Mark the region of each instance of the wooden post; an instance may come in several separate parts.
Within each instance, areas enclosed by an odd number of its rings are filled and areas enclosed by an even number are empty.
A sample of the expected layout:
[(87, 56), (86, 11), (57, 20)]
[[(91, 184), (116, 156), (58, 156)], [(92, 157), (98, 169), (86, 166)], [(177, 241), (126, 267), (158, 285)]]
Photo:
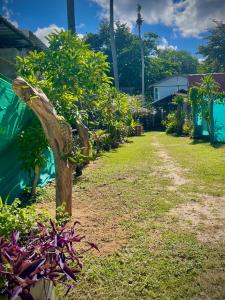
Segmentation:
[(71, 155), (74, 148), (73, 145), (72, 130), (70, 125), (65, 121), (63, 117), (57, 115), (53, 106), (44, 93), (40, 93), (22, 78), (18, 76), (13, 83), (13, 88), (18, 97), (20, 97), (31, 109), (38, 117), (42, 125), (46, 137), (53, 152), (54, 156), (56, 171), (56, 207), (65, 204), (65, 210), (72, 216), (72, 173), (75, 166), (69, 161), (68, 157)]

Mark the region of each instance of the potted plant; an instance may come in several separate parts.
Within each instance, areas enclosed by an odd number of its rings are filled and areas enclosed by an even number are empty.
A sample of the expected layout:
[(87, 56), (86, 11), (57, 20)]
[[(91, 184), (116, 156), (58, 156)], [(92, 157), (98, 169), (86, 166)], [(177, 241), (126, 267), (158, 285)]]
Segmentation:
[[(87, 246), (79, 251), (75, 249), (75, 245), (80, 244), (84, 237), (77, 234), (75, 229), (77, 222), (70, 228), (58, 225), (51, 220), (48, 226), (38, 222), (38, 229), (37, 233), (31, 233), (27, 238), (26, 243), (20, 244), (20, 232), (14, 232), (10, 238), (4, 237), (0, 237), (0, 300), (4, 295), (5, 299), (15, 300), (19, 299), (24, 300), (43, 300), (54, 299), (54, 293), (52, 289), (58, 282), (67, 286), (67, 294), (73, 286), (67, 282), (77, 280), (77, 275), (82, 269), (83, 264), (81, 260), (83, 254), (93, 248), (98, 249), (95, 244), (86, 242)], [(39, 295), (36, 294), (38, 290)]]

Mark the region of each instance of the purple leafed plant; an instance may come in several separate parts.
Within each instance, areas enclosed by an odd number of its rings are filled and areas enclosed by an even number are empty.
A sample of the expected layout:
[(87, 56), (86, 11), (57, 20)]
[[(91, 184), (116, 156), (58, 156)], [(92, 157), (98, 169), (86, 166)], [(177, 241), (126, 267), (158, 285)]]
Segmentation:
[(50, 219), (50, 227), (40, 223), (38, 223), (38, 233), (27, 238), (25, 245), (20, 245), (19, 238), (19, 232), (14, 232), (10, 240), (0, 236), (0, 278), (3, 279), (3, 287), (0, 283), (0, 295), (7, 295), (10, 300), (15, 300), (19, 295), (22, 300), (32, 300), (33, 298), (30, 293), (30, 288), (35, 285), (38, 281), (43, 280), (51, 281), (55, 286), (58, 282), (64, 284), (68, 287), (67, 294), (73, 286), (67, 282), (78, 280), (77, 279), (77, 275), (82, 269), (83, 264), (81, 260), (84, 253), (94, 248), (98, 250), (97, 246), (92, 243), (87, 243), (87, 247), (78, 251), (74, 248), (85, 238), (76, 233), (75, 227), (80, 222), (75, 222), (72, 228), (69, 228), (58, 226)]

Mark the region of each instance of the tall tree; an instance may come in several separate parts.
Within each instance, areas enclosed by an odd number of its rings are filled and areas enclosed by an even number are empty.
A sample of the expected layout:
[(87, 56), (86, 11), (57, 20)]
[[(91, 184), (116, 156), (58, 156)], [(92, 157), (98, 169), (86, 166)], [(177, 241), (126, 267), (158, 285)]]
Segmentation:
[(204, 69), (206, 73), (207, 72), (225, 72), (225, 23), (216, 21), (213, 22), (215, 22), (217, 26), (213, 29), (211, 30), (209, 35), (206, 37), (207, 41), (207, 44), (199, 47), (199, 53), (202, 54), (205, 59), (205, 60), (202, 64), (202, 69)]
[(141, 15), (141, 5), (138, 4), (137, 11), (137, 21), (136, 21), (138, 28), (138, 34), (140, 42), (141, 56), (141, 62), (142, 66), (141, 70), (142, 84), (142, 95), (144, 101), (145, 95), (145, 68), (144, 51), (144, 46), (143, 41), (141, 35), (141, 27), (143, 23), (143, 19)]
[(69, 29), (72, 33), (76, 33), (75, 16), (75, 5), (74, 0), (67, 0), (67, 11), (68, 27), (68, 31)]
[(110, 0), (110, 39), (112, 55), (113, 64), (114, 78), (115, 86), (119, 91), (119, 84), (118, 69), (117, 58), (116, 47), (114, 31), (114, 1), (112, 0)]

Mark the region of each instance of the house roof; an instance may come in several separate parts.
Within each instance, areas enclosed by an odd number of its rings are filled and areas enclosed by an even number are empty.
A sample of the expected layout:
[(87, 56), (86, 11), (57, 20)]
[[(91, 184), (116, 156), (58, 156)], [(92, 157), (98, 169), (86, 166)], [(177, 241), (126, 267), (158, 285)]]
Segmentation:
[(187, 97), (187, 91), (182, 89), (180, 90), (179, 91), (174, 93), (174, 94), (169, 95), (159, 100), (154, 101), (152, 104), (156, 107), (163, 106), (161, 105), (170, 104), (168, 103), (173, 101), (171, 100), (177, 95), (184, 96), (182, 97)]
[(26, 48), (41, 50), (43, 50), (47, 48), (31, 31), (24, 31), (20, 29), (17, 28), (7, 20), (4, 17), (0, 16), (0, 48), (15, 48), (19, 49)]
[(225, 73), (213, 73), (209, 74), (192, 74), (188, 75), (188, 83), (189, 87), (193, 86), (197, 86), (201, 84), (202, 82), (203, 77), (206, 75), (212, 75), (213, 79), (219, 84), (220, 88), (221, 91), (225, 91)]
[(161, 83), (170, 79), (179, 77), (186, 78), (188, 77), (184, 75), (173, 75), (175, 76), (170, 76), (158, 81), (151, 85), (149, 86), (151, 87), (161, 84)]

